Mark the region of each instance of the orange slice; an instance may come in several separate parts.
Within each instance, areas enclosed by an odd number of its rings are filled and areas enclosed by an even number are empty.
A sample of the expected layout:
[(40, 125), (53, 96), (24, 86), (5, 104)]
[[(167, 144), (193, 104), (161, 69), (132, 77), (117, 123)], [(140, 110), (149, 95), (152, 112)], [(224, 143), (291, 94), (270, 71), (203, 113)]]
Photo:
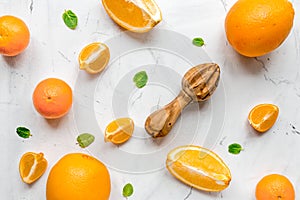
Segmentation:
[(265, 132), (271, 128), (273, 126), (277, 119), (279, 111), (279, 109), (276, 105), (270, 104), (260, 104), (256, 106), (250, 111), (250, 112), (248, 116), (248, 120), (250, 124), (256, 131), (261, 132)]
[(187, 145), (178, 147), (169, 152), (166, 162), (166, 166), (170, 173), (175, 177), (186, 184), (200, 190), (209, 191), (219, 191), (223, 190), (228, 187), (231, 180), (231, 174), (229, 169), (219, 156), (213, 152), (199, 146)]
[(21, 157), (19, 165), (19, 172), (23, 182), (30, 184), (34, 182), (41, 177), (44, 173), (47, 167), (47, 161), (44, 157), (44, 155), (43, 153), (39, 153), (27, 152)]
[(132, 119), (128, 118), (120, 118), (113, 121), (106, 127), (105, 134), (105, 139), (106, 143), (107, 141), (111, 142), (115, 144), (121, 144), (127, 141), (132, 135), (134, 128), (134, 123)]
[(102, 0), (102, 3), (105, 9), (108, 14), (117, 24), (126, 29), (135, 32), (146, 32), (150, 30), (157, 24), (162, 20), (161, 12), (159, 8), (154, 0)]
[(104, 44), (99, 42), (95, 42), (90, 44), (83, 48), (78, 57), (79, 65), (80, 69), (85, 70), (89, 73), (94, 74), (101, 72), (107, 65), (110, 59), (110, 53), (109, 48)]

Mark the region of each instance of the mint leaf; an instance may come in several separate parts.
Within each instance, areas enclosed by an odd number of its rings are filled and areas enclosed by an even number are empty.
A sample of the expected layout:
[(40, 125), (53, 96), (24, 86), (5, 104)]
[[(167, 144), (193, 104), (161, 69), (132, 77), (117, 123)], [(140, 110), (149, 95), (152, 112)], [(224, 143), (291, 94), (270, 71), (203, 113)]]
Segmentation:
[(196, 46), (200, 47), (204, 45), (205, 44), (203, 39), (201, 38), (194, 38), (193, 40), (193, 44)]
[(123, 195), (124, 197), (128, 197), (132, 195), (134, 190), (133, 191), (133, 186), (129, 183), (127, 183), (123, 188)]
[(92, 143), (94, 142), (95, 138), (94, 136), (88, 133), (82, 133), (84, 134), (80, 134), (77, 138), (77, 141), (80, 147), (84, 148), (88, 146)]
[(78, 19), (75, 13), (74, 13), (70, 10), (65, 10), (65, 11), (62, 16), (63, 19), (65, 24), (71, 29), (75, 29), (76, 28), (78, 23)]
[(229, 145), (228, 149), (229, 153), (236, 154), (238, 154), (243, 150), (241, 145), (236, 143), (232, 143), (234, 144)]
[(17, 133), (20, 137), (25, 138), (30, 138), (28, 137), (32, 136), (29, 129), (25, 127), (18, 127), (16, 130)]
[(134, 83), (135, 83), (136, 87), (141, 88), (145, 86), (148, 80), (148, 77), (146, 72), (145, 71), (141, 71), (137, 73), (136, 73), (133, 79)]

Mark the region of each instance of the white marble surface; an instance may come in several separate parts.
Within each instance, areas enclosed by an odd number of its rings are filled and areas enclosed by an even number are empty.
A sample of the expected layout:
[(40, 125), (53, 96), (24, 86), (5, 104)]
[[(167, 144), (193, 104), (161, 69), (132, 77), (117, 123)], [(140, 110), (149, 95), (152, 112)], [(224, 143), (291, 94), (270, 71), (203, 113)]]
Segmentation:
[[(300, 58), (299, 54), (300, 36), (299, 15), (300, 1), (292, 0), (296, 13), (293, 28), (288, 38), (278, 49), (267, 55), (256, 58), (246, 58), (239, 55), (229, 46), (225, 38), (224, 21), (227, 12), (236, 0), (191, 0), (187, 1), (175, 0), (170, 1), (156, 0), (163, 13), (163, 21), (154, 29), (166, 29), (182, 34), (191, 39), (199, 36), (204, 38), (206, 44), (203, 48), (213, 61), (220, 65), (222, 73), (221, 77), (222, 83), (211, 100), (201, 108), (200, 116), (189, 108), (179, 121), (183, 123), (198, 117), (201, 131), (190, 143), (206, 145), (207, 138), (200, 135), (217, 126), (216, 142), (208, 146), (220, 155), (230, 168), (232, 173), (232, 182), (227, 189), (219, 193), (206, 193), (191, 188), (174, 179), (165, 168), (157, 168), (137, 174), (112, 165), (109, 167), (112, 185), (111, 200), (122, 199), (122, 186), (129, 181), (134, 185), (135, 193), (128, 199), (145, 200), (159, 200), (172, 199), (176, 200), (217, 199), (233, 200), (238, 199), (254, 199), (255, 185), (263, 176), (272, 173), (279, 173), (287, 176), (294, 184), (296, 191), (296, 199), (300, 199), (300, 160), (298, 154), (300, 150), (300, 83), (299, 70)], [(0, 57), (0, 119), (1, 123), (0, 184), (1, 200), (38, 200), (45, 199), (45, 187), (48, 174), (51, 167), (61, 156), (69, 152), (80, 151), (93, 154), (102, 160), (129, 161), (115, 153), (125, 151), (138, 155), (144, 146), (149, 152), (155, 144), (161, 149), (165, 141), (156, 142), (142, 137), (142, 144), (133, 140), (127, 144), (118, 148), (102, 142), (102, 135), (95, 133), (96, 140), (89, 149), (82, 150), (76, 145), (75, 137), (82, 131), (78, 125), (78, 106), (89, 100), (77, 99), (82, 94), (77, 94), (78, 78), (83, 72), (78, 71), (77, 56), (83, 46), (94, 41), (105, 41), (121, 33), (121, 29), (110, 20), (103, 8), (100, 0), (63, 0), (59, 1), (37, 0), (0, 0), (0, 15), (10, 14), (20, 17), (28, 24), (31, 34), (30, 46), (21, 55), (11, 58)], [(74, 90), (76, 101), (71, 112), (65, 117), (59, 120), (47, 121), (37, 114), (32, 105), (31, 96), (35, 85), (41, 80), (48, 77), (58, 77), (69, 83)], [(280, 112), (278, 121), (270, 131), (261, 135), (256, 134), (249, 126), (246, 120), (249, 110), (258, 103), (273, 103), (279, 106)], [(43, 152), (49, 163), (46, 173), (35, 183), (29, 186), (23, 183), (19, 177), (18, 164), (21, 155), (28, 151)], [(72, 9), (79, 16), (79, 24), (76, 30), (70, 30), (64, 25), (61, 16), (65, 9)], [(138, 118), (147, 114), (155, 107), (148, 106), (138, 115), (134, 114), (143, 108), (143, 101), (147, 102), (152, 97), (144, 96), (136, 107), (128, 106), (130, 115), (137, 120), (140, 128), (143, 121)], [(161, 96), (155, 96), (158, 107), (169, 101), (179, 90), (179, 85), (170, 92), (157, 90), (161, 92)], [(15, 129), (19, 126), (25, 126), (31, 129), (33, 137), (25, 140), (17, 136)], [(234, 142), (241, 143), (245, 150), (236, 156), (227, 153), (227, 146)], [(101, 129), (105, 128), (106, 122), (110, 120), (112, 113), (108, 111), (94, 115), (104, 120), (98, 123)], [(163, 62), (164, 58), (163, 53), (154, 53), (155, 61)], [(164, 159), (166, 153), (157, 151), (157, 159)], [(101, 95), (110, 92), (104, 90), (94, 94), (101, 100)], [(213, 109), (219, 106), (222, 113), (214, 114)], [(110, 75), (112, 81), (123, 74)], [(186, 68), (175, 70), (181, 76)], [(103, 106), (109, 107), (110, 102), (103, 101)], [(171, 141), (172, 135), (164, 140)], [(214, 115), (222, 116), (215, 120)], [(95, 104), (97, 109), (104, 108)], [(183, 125), (176, 129), (180, 132)], [(141, 172), (144, 166), (138, 166)], [(155, 160), (148, 160), (150, 165)], [(165, 61), (164, 65), (172, 65)], [(112, 64), (111, 72), (115, 72)], [(107, 69), (106, 74), (110, 74)]]

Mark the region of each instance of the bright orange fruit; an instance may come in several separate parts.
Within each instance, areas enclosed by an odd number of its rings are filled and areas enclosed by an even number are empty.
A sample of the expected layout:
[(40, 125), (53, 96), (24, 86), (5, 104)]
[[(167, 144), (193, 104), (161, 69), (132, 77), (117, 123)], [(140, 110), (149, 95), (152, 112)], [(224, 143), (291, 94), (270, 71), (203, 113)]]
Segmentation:
[(101, 72), (107, 65), (110, 59), (110, 53), (109, 48), (104, 44), (99, 42), (95, 42), (90, 44), (83, 48), (78, 57), (80, 69), (84, 70), (89, 73), (94, 74)]
[(228, 187), (231, 180), (231, 174), (229, 169), (219, 156), (213, 152), (207, 149), (203, 148), (199, 146), (188, 145), (178, 147), (169, 152), (166, 162), (166, 166), (170, 173), (178, 179), (188, 185), (200, 190), (209, 191), (219, 191), (223, 190)]
[(63, 116), (68, 112), (72, 105), (72, 91), (70, 87), (67, 83), (62, 80), (55, 78), (49, 78), (40, 82), (36, 87), (33, 94), (33, 103), (35, 108), (44, 118), (49, 119), (55, 119), (59, 118)]
[(272, 174), (264, 177), (259, 181), (256, 187), (256, 199), (259, 200), (295, 200), (295, 193), (294, 188), (291, 182), (284, 176), (277, 174)]
[(108, 170), (104, 164), (95, 158), (86, 154), (78, 153), (72, 153), (64, 156), (54, 165), (49, 174), (46, 187), (46, 196), (47, 200), (108, 200), (110, 195), (111, 185), (110, 180), (110, 176)]
[(279, 113), (279, 109), (276, 105), (270, 104), (260, 104), (256, 106), (255, 106), (250, 112), (248, 116), (248, 120), (250, 124), (256, 131), (261, 132), (265, 132), (271, 128), (273, 126), (277, 119)]
[(161, 12), (159, 8), (154, 0), (130, 0), (132, 1), (124, 0), (102, 0), (102, 3), (105, 9), (108, 14), (117, 24), (126, 29), (135, 32), (145, 32), (149, 31), (162, 20)]
[(19, 164), (19, 172), (23, 182), (30, 184), (34, 182), (41, 177), (44, 173), (47, 167), (47, 161), (44, 157), (43, 153), (39, 153), (27, 152), (21, 158)]
[(132, 119), (128, 118), (120, 118), (113, 121), (106, 127), (105, 134), (105, 139), (106, 143), (107, 141), (111, 142), (115, 144), (121, 144), (129, 140), (133, 133), (134, 127), (134, 123)]
[(28, 28), (24, 22), (20, 19), (16, 17), (7, 15), (5, 16), (0, 17), (0, 54), (4, 55), (5, 56), (15, 56), (21, 53), (28, 46), (30, 38), (30, 33)]
[(238, 0), (229, 11), (226, 17), (225, 26), (226, 35), (229, 42), (236, 51), (245, 56), (252, 57), (261, 56), (272, 51), (282, 44), (287, 37), (293, 25), (294, 15), (295, 13), (292, 4), (287, 0)]

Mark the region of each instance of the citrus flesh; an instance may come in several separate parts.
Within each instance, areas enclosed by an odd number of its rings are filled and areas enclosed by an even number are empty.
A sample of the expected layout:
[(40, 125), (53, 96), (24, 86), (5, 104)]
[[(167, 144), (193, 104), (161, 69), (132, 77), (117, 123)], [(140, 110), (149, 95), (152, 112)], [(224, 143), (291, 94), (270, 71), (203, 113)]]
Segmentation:
[(79, 61), (79, 65), (80, 69), (84, 70), (89, 73), (94, 74), (98, 73), (105, 69), (106, 65), (107, 66), (110, 59), (110, 52), (108, 47), (104, 44), (99, 42), (95, 42), (90, 44), (83, 48), (79, 55), (78, 59)]
[(278, 117), (279, 112), (279, 108), (276, 105), (272, 104), (260, 104), (256, 106), (255, 106), (250, 112), (248, 116), (248, 120), (251, 126), (257, 131), (262, 133), (265, 132), (271, 128), (275, 123)]
[(231, 174), (229, 169), (219, 156), (213, 152), (209, 150), (199, 146), (188, 145), (178, 147), (169, 152), (167, 157), (166, 164), (167, 168), (172, 175), (181, 181), (188, 185), (200, 190), (209, 191), (219, 191), (223, 190), (228, 187), (231, 180)]
[(108, 141), (113, 143), (116, 144), (121, 144), (129, 140), (133, 133), (134, 127), (134, 123), (132, 119), (128, 118), (120, 118), (113, 121), (106, 127), (105, 134), (105, 141), (108, 142)]
[(19, 164), (19, 171), (21, 178), (23, 181), (24, 182), (30, 184), (34, 182), (42, 176), (46, 170), (48, 164), (46, 159), (44, 158), (44, 154), (42, 153), (26, 152), (21, 158)]
[(133, 32), (140, 32), (140, 33), (149, 31), (162, 20), (161, 12), (159, 8), (154, 0), (130, 0), (132, 1), (124, 0), (102, 0), (102, 3), (105, 9), (108, 14), (117, 24), (126, 29)]

